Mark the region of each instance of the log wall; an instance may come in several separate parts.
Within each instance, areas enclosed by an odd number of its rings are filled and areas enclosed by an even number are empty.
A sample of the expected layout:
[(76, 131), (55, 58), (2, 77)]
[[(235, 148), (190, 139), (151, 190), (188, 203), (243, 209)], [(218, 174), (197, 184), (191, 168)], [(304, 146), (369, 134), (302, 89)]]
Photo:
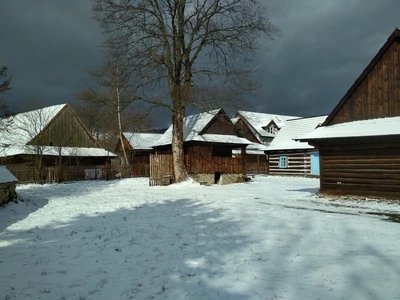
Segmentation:
[[(268, 153), (269, 169), (269, 175), (281, 175), (304, 176), (311, 175), (311, 159), (310, 154), (317, 151), (313, 149), (311, 150), (287, 151), (272, 152)], [(288, 157), (288, 168), (279, 168), (279, 157), (286, 156)]]
[(352, 143), (344, 144), (339, 141), (334, 147), (330, 144), (324, 144), (320, 146), (320, 155), (321, 173), (320, 178), (321, 186), (320, 193), (335, 194), (388, 197), (400, 198), (400, 138), (389, 141), (377, 141), (368, 143), (364, 139), (358, 143), (352, 140)]

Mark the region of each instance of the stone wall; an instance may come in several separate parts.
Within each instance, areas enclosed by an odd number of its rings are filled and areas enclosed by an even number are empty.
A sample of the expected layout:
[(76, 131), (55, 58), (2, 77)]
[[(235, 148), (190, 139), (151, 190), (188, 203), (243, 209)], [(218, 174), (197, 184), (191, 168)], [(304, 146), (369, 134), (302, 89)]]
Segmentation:
[(16, 189), (16, 184), (14, 183), (0, 183), (0, 206), (12, 200), (17, 198)]
[[(242, 174), (223, 174), (225, 173), (221, 174), (218, 181), (217, 180), (217, 184), (225, 184), (238, 183), (242, 183), (248, 181), (246, 176)], [(191, 177), (192, 177), (194, 181), (205, 184), (214, 184), (215, 182), (215, 175), (213, 174), (192, 174)]]

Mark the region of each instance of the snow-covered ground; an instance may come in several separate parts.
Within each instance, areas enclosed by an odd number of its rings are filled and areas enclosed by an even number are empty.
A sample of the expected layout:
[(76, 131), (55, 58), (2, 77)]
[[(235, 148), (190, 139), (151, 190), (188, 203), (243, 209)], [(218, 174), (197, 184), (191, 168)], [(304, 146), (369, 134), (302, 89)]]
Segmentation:
[(316, 194), (319, 180), (302, 178), (260, 177), (253, 178), (252, 183), (221, 186), (201, 186), (191, 182), (165, 187), (149, 187), (146, 179), (129, 179), (107, 182), (99, 181), (52, 185), (22, 185), (17, 190), (22, 200), (17, 204), (12, 203), (0, 209), (0, 300), (7, 299), (190, 299), (333, 299), (400, 299), (400, 223), (395, 222), (400, 210), (400, 203), (385, 201), (319, 198)]

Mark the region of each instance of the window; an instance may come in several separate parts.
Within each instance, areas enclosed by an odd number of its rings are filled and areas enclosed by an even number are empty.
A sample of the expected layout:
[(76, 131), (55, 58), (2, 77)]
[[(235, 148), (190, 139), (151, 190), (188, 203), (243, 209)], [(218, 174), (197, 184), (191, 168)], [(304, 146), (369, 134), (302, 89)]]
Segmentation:
[(272, 134), (275, 134), (275, 126), (272, 124), (269, 128), (268, 132)]
[(212, 151), (213, 158), (214, 157), (232, 157), (232, 148), (228, 146), (224, 145), (214, 145)]
[(280, 156), (279, 159), (279, 168), (288, 168), (288, 157), (286, 156)]

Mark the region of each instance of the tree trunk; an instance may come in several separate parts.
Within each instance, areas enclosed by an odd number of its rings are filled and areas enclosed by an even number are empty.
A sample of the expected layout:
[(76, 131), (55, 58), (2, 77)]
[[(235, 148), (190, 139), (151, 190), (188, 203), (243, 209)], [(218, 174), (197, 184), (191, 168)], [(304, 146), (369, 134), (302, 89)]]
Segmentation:
[[(121, 99), (120, 90), (118, 86), (116, 87), (117, 97), (117, 112), (119, 137), (123, 154), (123, 163), (121, 167), (121, 174), (125, 174), (125, 169), (129, 166), (129, 162), (127, 156), (123, 141), (122, 129), (121, 116)], [(129, 175), (132, 176), (132, 175), (129, 169)]]
[(175, 183), (181, 182), (187, 179), (187, 173), (185, 167), (184, 159), (183, 140), (183, 121), (185, 113), (185, 108), (180, 107), (178, 108), (174, 107), (172, 114), (173, 133), (172, 134), (172, 149)]

